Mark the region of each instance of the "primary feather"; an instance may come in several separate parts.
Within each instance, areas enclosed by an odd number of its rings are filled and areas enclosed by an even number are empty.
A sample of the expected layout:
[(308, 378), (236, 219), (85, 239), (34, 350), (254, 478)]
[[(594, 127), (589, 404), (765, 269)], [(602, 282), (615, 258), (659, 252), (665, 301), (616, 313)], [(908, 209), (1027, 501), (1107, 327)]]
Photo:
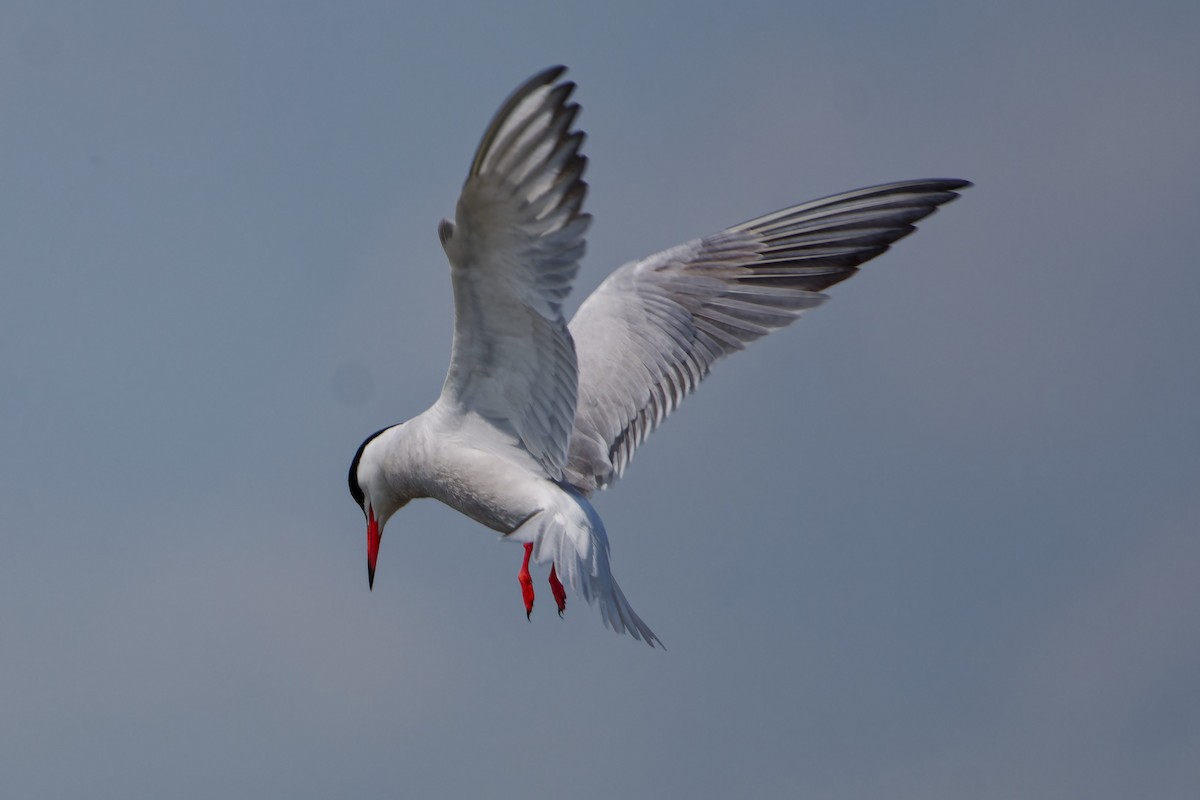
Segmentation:
[(965, 180), (931, 179), (894, 183), (853, 191), (784, 209), (622, 266), (608, 277), (582, 305), (568, 326), (578, 346), (579, 397), (566, 472), (567, 480), (586, 494), (604, 488), (622, 474), (640, 443), (694, 390), (716, 361), (768, 333), (785, 326), (828, 298), (820, 291), (853, 275), (861, 264), (885, 252), (890, 244), (916, 230), (914, 224), (957, 196), (956, 190), (969, 185)]

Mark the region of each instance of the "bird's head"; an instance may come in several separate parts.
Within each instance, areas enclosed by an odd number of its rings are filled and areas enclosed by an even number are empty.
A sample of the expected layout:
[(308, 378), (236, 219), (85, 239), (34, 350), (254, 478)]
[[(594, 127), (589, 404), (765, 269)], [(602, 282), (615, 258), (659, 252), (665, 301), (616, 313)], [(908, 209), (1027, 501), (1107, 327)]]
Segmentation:
[(386, 438), (382, 435), (400, 426), (389, 426), (369, 436), (359, 447), (350, 466), (348, 478), (350, 493), (363, 512), (367, 522), (367, 555), (369, 588), (373, 588), (373, 581), (382, 533), (385, 524), (392, 514), (406, 503), (407, 499), (399, 497), (388, 481), (386, 471)]

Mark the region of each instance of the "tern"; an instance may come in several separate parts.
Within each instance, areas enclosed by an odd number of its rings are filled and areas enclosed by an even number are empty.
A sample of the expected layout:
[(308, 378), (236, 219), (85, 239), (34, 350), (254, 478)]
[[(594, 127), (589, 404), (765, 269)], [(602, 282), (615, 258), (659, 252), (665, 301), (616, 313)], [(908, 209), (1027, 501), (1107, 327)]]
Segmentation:
[(611, 572), (608, 534), (588, 498), (620, 477), (640, 444), (708, 374), (715, 361), (790, 323), (828, 298), (820, 292), (852, 275), (971, 183), (956, 179), (911, 180), (859, 189), (780, 210), (619, 267), (584, 301), (568, 325), (562, 310), (584, 253), (590, 215), (583, 212), (586, 157), (579, 152), (585, 134), (573, 127), (580, 106), (569, 99), (576, 86), (558, 65), (532, 76), (505, 101), (482, 136), (456, 206), (455, 219), (441, 221), (437, 232), (449, 261), (455, 310), (451, 360), (441, 394), (430, 408), (409, 421), (384, 428), (364, 440), (353, 457), (348, 479), (351, 494), (367, 520), (368, 587), (373, 585), (382, 532), (395, 512), (416, 498), (434, 498), (525, 548), (519, 579), (527, 618), (535, 600), (528, 562), (550, 564), (549, 583), (561, 616), (566, 604), (565, 586), (599, 610), (606, 626), (653, 646), (662, 643), (632, 608)]

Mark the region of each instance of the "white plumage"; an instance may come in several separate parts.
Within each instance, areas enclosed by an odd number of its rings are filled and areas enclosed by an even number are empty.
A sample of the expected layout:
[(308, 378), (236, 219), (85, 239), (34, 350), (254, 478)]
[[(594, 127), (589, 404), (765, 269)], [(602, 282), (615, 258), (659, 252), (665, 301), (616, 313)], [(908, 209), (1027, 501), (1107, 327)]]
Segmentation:
[[(350, 469), (350, 491), (379, 531), (397, 509), (417, 497), (434, 497), (513, 540), (531, 544), (534, 561), (554, 564), (557, 575), (579, 596), (598, 607), (607, 626), (653, 645), (658, 639), (632, 609), (610, 571), (608, 535), (587, 496), (618, 478), (643, 440), (707, 374), (716, 360), (787, 324), (826, 299), (821, 290), (851, 275), (970, 183), (953, 179), (916, 180), (863, 189), (778, 211), (617, 269), (583, 304), (568, 326), (561, 309), (579, 267), (590, 217), (581, 211), (586, 190), (581, 132), (571, 129), (579, 107), (568, 99), (575, 85), (558, 81), (565, 68), (555, 66), (531, 78), (506, 101), (483, 136), (458, 202), (454, 224), (444, 220), (438, 231), (451, 265), (456, 313), (451, 361), (441, 396), (430, 409), (406, 423), (385, 429), (362, 443)], [(373, 577), (375, 550), (369, 546), (369, 568)]]

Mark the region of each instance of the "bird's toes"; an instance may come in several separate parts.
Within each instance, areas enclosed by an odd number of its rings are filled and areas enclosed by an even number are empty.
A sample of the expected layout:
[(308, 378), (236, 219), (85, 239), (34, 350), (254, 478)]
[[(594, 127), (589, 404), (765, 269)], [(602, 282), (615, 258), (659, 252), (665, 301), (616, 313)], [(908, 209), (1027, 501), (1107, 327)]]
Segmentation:
[(558, 614), (562, 619), (566, 606), (566, 594), (563, 584), (559, 581), (554, 566), (552, 565), (549, 577), (549, 581), (553, 595), (557, 605)]
[(535, 598), (532, 579), (528, 571), (522, 570), (518, 577), (521, 588), (523, 602), (526, 610), (527, 620), (530, 620)]

